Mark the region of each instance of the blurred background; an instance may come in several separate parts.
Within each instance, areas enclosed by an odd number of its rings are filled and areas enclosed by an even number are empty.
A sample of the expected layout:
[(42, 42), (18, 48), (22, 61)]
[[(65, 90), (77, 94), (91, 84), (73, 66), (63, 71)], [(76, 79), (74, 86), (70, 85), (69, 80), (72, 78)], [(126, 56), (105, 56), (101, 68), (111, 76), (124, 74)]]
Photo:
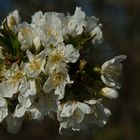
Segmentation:
[(103, 25), (102, 29), (104, 37), (104, 41), (102, 45), (99, 45), (100, 51), (101, 49), (100, 56), (103, 60), (103, 61), (111, 58), (116, 55), (120, 54), (124, 54), (128, 56), (127, 60), (124, 63), (124, 73), (123, 86), (120, 91), (120, 95), (118, 99), (108, 102), (110, 103), (105, 105), (111, 110), (112, 114), (106, 126), (98, 131), (96, 132), (90, 133), (83, 137), (82, 135), (75, 135), (71, 137), (63, 137), (58, 135), (58, 131), (59, 125), (57, 121), (47, 118), (42, 122), (25, 122), (22, 127), (20, 133), (12, 135), (8, 133), (0, 126), (0, 140), (27, 140), (31, 139), (36, 140), (40, 139), (41, 140), (140, 140), (140, 82), (140, 0), (0, 0), (0, 21), (2, 21), (5, 16), (14, 9), (19, 9), (22, 20), (29, 21), (31, 16), (34, 12), (39, 10), (46, 11), (69, 12), (73, 14), (76, 6), (81, 6), (85, 12), (87, 16), (93, 15), (99, 18), (100, 23)]

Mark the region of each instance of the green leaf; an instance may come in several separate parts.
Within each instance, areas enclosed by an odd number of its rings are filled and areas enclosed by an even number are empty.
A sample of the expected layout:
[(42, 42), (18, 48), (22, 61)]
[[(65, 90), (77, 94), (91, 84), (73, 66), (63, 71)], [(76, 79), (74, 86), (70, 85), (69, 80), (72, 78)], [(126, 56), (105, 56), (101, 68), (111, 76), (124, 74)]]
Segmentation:
[(68, 33), (69, 42), (68, 40), (67, 44), (73, 44), (74, 47), (77, 47), (78, 45), (77, 39), (71, 35), (69, 34)]
[(68, 42), (67, 40), (66, 44), (70, 44), (68, 43), (73, 44), (74, 47), (80, 49), (78, 50), (83, 50), (81, 49), (86, 48), (94, 37), (93, 35), (93, 37), (88, 33), (82, 33), (82, 34), (75, 37), (73, 37), (73, 36), (68, 34)]
[(1, 32), (0, 39), (0, 44), (5, 50), (5, 51), (14, 56), (16, 56), (18, 53), (20, 49), (20, 45), (18, 39), (18, 35), (17, 37), (18, 32), (15, 36), (15, 32), (14, 34), (10, 29), (6, 29), (8, 28), (6, 24), (3, 25), (5, 25), (4, 28), (5, 29), (0, 29), (0, 34)]
[(12, 48), (13, 46), (13, 51), (14, 55), (18, 55), (21, 49), (20, 48), (20, 44), (18, 40), (18, 34), (16, 34), (15, 39), (14, 37)]

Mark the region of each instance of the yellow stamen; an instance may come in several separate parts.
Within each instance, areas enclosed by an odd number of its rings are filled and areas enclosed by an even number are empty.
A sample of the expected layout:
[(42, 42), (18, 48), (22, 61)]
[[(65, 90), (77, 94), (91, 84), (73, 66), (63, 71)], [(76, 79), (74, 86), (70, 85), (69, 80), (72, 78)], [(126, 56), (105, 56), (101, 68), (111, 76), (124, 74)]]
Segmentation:
[(56, 73), (53, 78), (53, 82), (54, 86), (58, 86), (64, 81), (65, 77), (62, 73)]
[(39, 59), (35, 59), (37, 60), (34, 60), (30, 63), (29, 68), (32, 70), (36, 70), (40, 69), (41, 65), (41, 63)]
[(58, 51), (56, 52), (55, 53), (50, 55), (49, 59), (52, 63), (56, 64), (62, 61), (63, 61), (64, 56), (60, 53)]

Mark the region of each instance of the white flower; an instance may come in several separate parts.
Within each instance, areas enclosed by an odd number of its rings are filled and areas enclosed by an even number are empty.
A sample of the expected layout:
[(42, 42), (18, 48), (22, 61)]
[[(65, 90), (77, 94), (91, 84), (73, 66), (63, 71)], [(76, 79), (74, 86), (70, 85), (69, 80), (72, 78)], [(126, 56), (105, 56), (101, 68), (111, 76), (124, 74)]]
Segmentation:
[[(98, 19), (94, 17), (86, 17), (85, 13), (80, 9), (82, 8), (77, 6), (73, 15), (54, 12), (48, 12), (44, 13), (41, 11), (36, 12), (33, 16), (30, 24), (26, 22), (20, 23), (20, 19), (18, 11), (16, 10), (9, 14), (4, 20), (1, 27), (1, 32), (0, 34), (2, 42), (0, 48), (0, 122), (7, 121), (7, 130), (12, 133), (18, 133), (24, 119), (35, 120), (42, 120), (47, 116), (54, 118), (57, 113), (57, 119), (60, 123), (59, 133), (63, 134), (67, 131), (74, 133), (81, 130), (87, 132), (93, 128), (103, 127), (107, 123), (108, 117), (112, 114), (102, 103), (100, 96), (111, 99), (117, 98), (118, 94), (117, 89), (120, 88), (120, 80), (122, 73), (122, 66), (121, 62), (126, 59), (125, 55), (117, 56), (103, 64), (100, 69), (96, 67), (92, 69), (95, 73), (95, 77), (90, 77), (85, 69), (83, 69), (87, 62), (83, 57), (88, 53), (83, 53), (79, 50), (84, 46), (82, 44), (90, 43), (90, 41), (94, 44), (102, 41), (103, 37), (101, 29), (101, 24), (98, 24)], [(16, 53), (13, 47), (18, 47), (17, 41), (13, 37), (17, 35), (21, 50), (21, 53)], [(7, 36), (4, 30), (11, 36), (7, 38)], [(10, 50), (4, 49), (8, 47), (8, 43)], [(83, 94), (84, 91), (90, 94)], [(10, 38), (9, 43), (6, 41)], [(101, 77), (97, 77), (99, 73)]]
[(47, 38), (48, 37), (54, 36), (58, 42), (62, 42), (63, 41), (62, 30), (62, 25), (60, 24), (62, 24), (61, 20), (56, 14), (52, 12), (49, 12), (45, 14), (46, 23), (44, 24), (43, 28)]
[(66, 17), (68, 20), (66, 25), (65, 28), (66, 33), (64, 34), (72, 34), (74, 36), (79, 35), (83, 32), (84, 28), (86, 25), (85, 17), (85, 13), (83, 11), (82, 12), (80, 7), (76, 7), (76, 8), (75, 12), (73, 16), (69, 16), (69, 15)]
[(36, 77), (43, 71), (44, 71), (45, 60), (46, 56), (46, 52), (45, 51), (39, 52), (41, 53), (37, 55), (33, 55), (28, 49), (27, 52), (26, 51), (28, 57), (29, 63), (25, 63), (25, 71), (27, 72), (27, 76), (30, 77)]
[(115, 89), (107, 87), (105, 87), (101, 89), (100, 93), (105, 97), (110, 98), (108, 99), (113, 99), (118, 97), (118, 93)]
[(60, 134), (63, 134), (63, 131), (65, 134), (65, 131), (63, 130), (70, 128), (74, 131), (78, 131), (82, 129), (84, 129), (84, 131), (86, 131), (85, 129), (89, 130), (89, 127), (94, 127), (92, 126), (98, 125), (99, 127), (103, 127), (106, 123), (108, 119), (108, 118), (111, 114), (110, 111), (101, 104), (101, 100), (100, 99), (98, 100), (91, 99), (91, 100), (86, 101), (82, 103), (83, 102), (70, 101), (66, 101), (68, 102), (61, 104), (62, 103), (58, 102), (58, 110), (57, 117), (60, 122), (60, 128), (59, 130)]
[[(7, 24), (9, 28), (10, 29), (15, 32), (17, 32), (17, 25), (19, 24), (20, 20), (19, 11), (17, 10), (12, 11), (14, 12), (9, 13), (9, 14), (5, 20), (4, 18), (3, 24), (7, 19)], [(2, 27), (3, 29), (3, 26)]]
[(24, 83), (20, 86), (19, 91), (18, 99), (19, 103), (16, 107), (15, 111), (14, 112), (14, 117), (23, 117), (23, 115), (24, 115), (26, 111), (28, 111), (29, 108), (32, 104), (34, 100), (34, 95), (36, 95), (36, 90), (35, 81), (29, 80), (31, 81), (28, 81)]
[(42, 41), (43, 46), (47, 48), (51, 46), (49, 45), (53, 45), (55, 46), (58, 42), (62, 42), (63, 40), (62, 32), (61, 19), (59, 18), (59, 14), (58, 14), (54, 12), (47, 12), (43, 15), (44, 14), (40, 11), (36, 12), (32, 17), (32, 21), (31, 25), (36, 29), (39, 36), (40, 36), (40, 40)]
[(44, 92), (48, 93), (53, 90), (55, 90), (54, 93), (57, 97), (57, 100), (59, 100), (63, 98), (65, 93), (65, 88), (66, 84), (71, 84), (74, 82), (72, 81), (71, 81), (69, 76), (68, 73), (67, 69), (61, 65), (60, 66), (60, 67), (52, 73), (50, 75), (45, 83), (43, 87)]
[(25, 97), (26, 98), (30, 96), (34, 96), (35, 95), (37, 91), (36, 90), (36, 84), (34, 80), (28, 80), (30, 81), (26, 81), (21, 84), (19, 88), (20, 94), (21, 95)]
[(103, 39), (103, 35), (101, 30), (99, 26), (95, 27), (92, 31), (91, 34), (93, 37), (93, 44), (94, 44), (96, 40), (100, 43), (100, 41), (101, 43)]
[(28, 111), (28, 109), (31, 105), (32, 103), (30, 99), (31, 98), (26, 98), (20, 95), (20, 97), (18, 97), (18, 99), (20, 102), (16, 107), (14, 112), (13, 115), (15, 117), (19, 118), (23, 117), (26, 111)]
[(85, 114), (91, 114), (91, 107), (88, 105), (84, 103), (76, 101), (67, 101), (66, 103), (62, 104), (59, 102), (58, 103), (58, 110), (57, 117), (60, 122), (60, 127), (59, 131), (61, 135), (62, 134), (61, 129), (63, 128), (67, 129), (65, 128), (70, 128), (71, 126), (72, 130), (76, 130), (79, 131), (80, 129), (80, 128), (76, 126), (80, 126), (77, 124), (79, 124), (83, 121)]
[(40, 98), (39, 96), (38, 108), (40, 112), (41, 112), (43, 116), (51, 115), (52, 112), (57, 112), (57, 105), (55, 97), (53, 93), (51, 91), (50, 93), (46, 93), (48, 94), (41, 93)]
[(120, 88), (121, 84), (120, 86), (120, 80), (122, 73), (122, 65), (123, 64), (119, 63), (126, 59), (126, 56), (124, 55), (121, 55), (117, 56), (110, 60), (105, 62), (102, 66), (101, 69), (101, 78), (104, 84), (110, 87)]
[(44, 23), (45, 25), (45, 17), (42, 12), (43, 11), (37, 11), (39, 12), (35, 12), (33, 16), (32, 14), (32, 22), (30, 22), (36, 26), (41, 27)]
[(29, 115), (30, 119), (35, 120), (42, 120), (43, 117), (42, 114), (36, 107), (33, 106), (29, 108), (28, 111), (28, 112), (30, 116)]
[[(63, 37), (62, 22), (57, 13), (53, 12), (47, 12), (43, 15), (39, 12), (37, 13), (36, 13), (32, 19), (32, 21), (35, 27), (39, 27), (41, 31), (40, 30), (41, 38), (43, 45), (47, 48), (51, 46), (49, 45), (54, 45), (54, 46), (58, 43), (63, 41)], [(37, 22), (33, 21), (36, 19), (37, 19)], [(38, 23), (39, 18), (40, 20)], [(44, 37), (45, 34), (45, 39)]]
[(47, 72), (51, 70), (48, 70), (54, 68), (58, 65), (62, 63), (75, 63), (78, 59), (80, 55), (79, 52), (79, 50), (77, 50), (72, 46), (74, 45), (68, 44), (65, 46), (64, 43), (59, 43), (58, 46), (55, 47), (49, 52), (48, 57), (48, 62), (46, 66), (46, 70)]
[(103, 100), (100, 99), (96, 100), (92, 99), (88, 101), (86, 101), (84, 102), (91, 106), (92, 113), (89, 115), (85, 117), (85, 121), (88, 125), (88, 123), (91, 124), (96, 124), (100, 127), (103, 127), (106, 123), (108, 119), (108, 118), (111, 114), (110, 110), (109, 110), (103, 106), (104, 105), (100, 102)]
[(18, 25), (19, 32), (18, 33), (18, 39), (21, 44), (21, 48), (24, 52), (25, 51), (30, 48), (32, 47), (33, 44), (37, 50), (38, 49), (41, 43), (40, 44), (40, 39), (39, 35), (35, 29), (34, 27), (29, 24), (25, 22), (22, 22), (24, 23)]
[(7, 102), (5, 98), (4, 100), (4, 98), (0, 96), (0, 122), (2, 122), (2, 121), (8, 114)]
[(102, 42), (103, 38), (103, 36), (102, 32), (100, 28), (100, 25), (96, 24), (98, 23), (98, 19), (94, 17), (91, 17), (87, 18), (87, 24), (85, 30), (85, 32), (89, 32), (93, 38), (92, 42), (93, 42), (94, 45), (95, 41), (98, 41), (99, 43)]
[(5, 75), (5, 80), (3, 80), (0, 84), (0, 92), (2, 97), (8, 97), (8, 98), (13, 96), (13, 94), (17, 93), (19, 91), (19, 87), (21, 83), (21, 82), (25, 80), (24, 75), (24, 74), (23, 70), (20, 69), (16, 63), (14, 63), (11, 68), (11, 69), (6, 72)]
[(74, 45), (69, 44), (65, 46), (64, 43), (59, 43), (58, 46), (55, 47), (51, 50), (50, 51), (48, 54), (48, 60), (47, 64), (45, 68), (45, 72), (49, 74), (51, 73), (55, 73), (53, 71), (58, 68), (59, 69), (60, 67), (64, 67), (64, 69), (66, 69), (65, 66), (66, 68), (66, 63), (75, 63), (78, 59), (80, 55), (78, 50), (77, 50), (72, 46)]

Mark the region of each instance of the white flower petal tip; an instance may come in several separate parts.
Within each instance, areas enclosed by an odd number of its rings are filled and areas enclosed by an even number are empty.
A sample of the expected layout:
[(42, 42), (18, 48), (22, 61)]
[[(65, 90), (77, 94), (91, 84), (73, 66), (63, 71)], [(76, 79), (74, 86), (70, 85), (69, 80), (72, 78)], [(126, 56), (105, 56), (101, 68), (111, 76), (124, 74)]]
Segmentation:
[(17, 33), (18, 29), (17, 28), (18, 23), (19, 25), (20, 20), (21, 20), (19, 15), (19, 11), (17, 9), (15, 10), (10, 13), (9, 14), (3, 21), (2, 24), (1, 28), (4, 28), (3, 25), (5, 21), (7, 21), (7, 25), (9, 29), (16, 33)]
[(109, 109), (105, 108), (104, 109), (104, 113), (109, 116), (111, 115), (111, 113)]
[(101, 91), (100, 92), (102, 96), (103, 94), (103, 96), (108, 98), (111, 99), (116, 99), (118, 96), (118, 92), (114, 89), (106, 87), (104, 89), (103, 87)]
[(119, 63), (125, 60), (127, 57), (126, 55), (119, 55), (113, 58), (114, 60), (114, 62)]
[(35, 47), (36, 50), (39, 50), (41, 45), (41, 42), (39, 37), (35, 37), (33, 41), (33, 43)]
[(102, 43), (103, 39), (103, 34), (100, 28), (97, 26), (92, 32), (92, 36), (94, 37), (92, 42), (93, 42), (94, 45), (95, 41), (99, 41), (97, 42)]

